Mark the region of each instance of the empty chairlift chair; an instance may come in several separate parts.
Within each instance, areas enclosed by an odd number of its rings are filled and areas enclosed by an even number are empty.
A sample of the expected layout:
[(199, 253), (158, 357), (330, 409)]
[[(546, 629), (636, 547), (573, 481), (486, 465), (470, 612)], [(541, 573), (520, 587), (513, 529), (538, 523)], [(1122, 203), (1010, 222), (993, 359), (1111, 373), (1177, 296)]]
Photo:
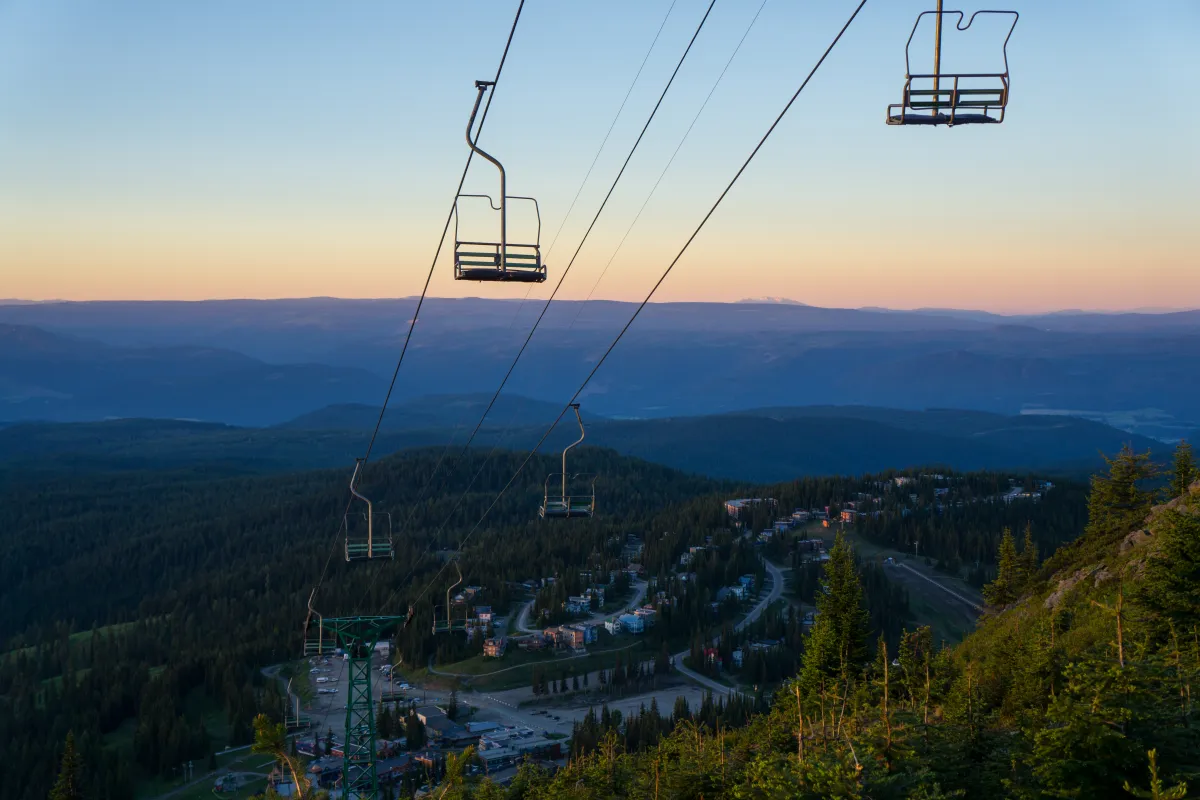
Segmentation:
[(462, 604), (463, 612), (461, 618), (456, 619), (453, 611), (452, 594), (455, 589), (463, 583), (463, 577), (456, 558), (454, 564), (457, 575), (456, 581), (447, 588), (445, 596), (444, 617), (439, 621), (437, 607), (433, 607), (433, 621), (432, 630), (433, 634), (461, 631), (466, 630), (466, 603)]
[[(595, 475), (582, 473), (570, 474), (567, 470), (567, 452), (581, 443), (585, 437), (585, 431), (580, 415), (578, 402), (571, 405), (580, 427), (580, 438), (564, 449), (562, 456), (562, 472), (549, 475), (546, 479), (543, 502), (539, 509), (539, 515), (543, 518), (590, 518), (594, 515), (595, 505)], [(553, 483), (557, 491), (551, 494), (550, 487)]]
[[(1003, 121), (1009, 98), (1010, 84), (1007, 57), (1007, 45), (1019, 17), (1016, 11), (981, 10), (976, 12), (963, 24), (965, 17), (963, 11), (943, 11), (939, 0), (938, 10), (922, 12), (918, 17), (906, 45), (906, 75), (902, 103), (888, 105), (887, 124), (892, 125), (936, 125), (995, 124)], [(941, 38), (943, 16), (957, 15), (956, 30), (966, 31), (977, 17), (984, 14), (1011, 15), (1012, 21), (1003, 44), (1004, 71), (997, 73), (976, 73), (942, 72), (941, 67)], [(935, 23), (933, 72), (912, 74), (909, 53), (913, 38), (921, 21), (927, 15), (933, 15)]]
[[(488, 88), (494, 86), (494, 82), (476, 81), (478, 93), (466, 130), (467, 143), (474, 152), (496, 166), (500, 174), (499, 205), (489, 195), (473, 194), (460, 194), (456, 199), (454, 208), (455, 224), (455, 239), (454, 260), (456, 280), (534, 282), (546, 281), (546, 269), (541, 259), (540, 246), (540, 210), (534, 197), (507, 196), (506, 171), (498, 160), (477, 146), (477, 134), (473, 137), (472, 132), (481, 101)], [(461, 202), (467, 198), (486, 199), (491, 210), (499, 212), (499, 240), (488, 237), (466, 237), (460, 232)], [(508, 236), (508, 207), (511, 200), (532, 201), (537, 219), (537, 228), (533, 243), (511, 242)]]
[(289, 678), (283, 701), (283, 717), (286, 728), (289, 732), (307, 728), (311, 725), (309, 716), (302, 713), (299, 696), (292, 693), (292, 680)]
[(309, 607), (304, 628), (304, 649), (303, 656), (308, 657), (317, 657), (333, 655), (338, 648), (337, 641), (333, 631), (324, 627), (322, 616), (311, 609), (315, 588), (309, 600)]
[(363, 465), (363, 459), (357, 459), (355, 468), (350, 484), (351, 496), (365, 505), (365, 511), (357, 513), (348, 512), (343, 519), (343, 532), (345, 539), (345, 561), (386, 558), (394, 558), (394, 548), (392, 534), (392, 523), (390, 513), (375, 513), (370, 500), (358, 491), (357, 484)]

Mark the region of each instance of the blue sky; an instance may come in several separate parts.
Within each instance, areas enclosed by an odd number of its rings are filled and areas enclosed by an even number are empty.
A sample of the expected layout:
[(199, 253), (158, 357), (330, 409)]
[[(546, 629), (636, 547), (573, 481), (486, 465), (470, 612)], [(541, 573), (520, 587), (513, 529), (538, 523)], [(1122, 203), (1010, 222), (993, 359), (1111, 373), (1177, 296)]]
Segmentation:
[[(0, 296), (71, 299), (409, 295), (418, 292), (466, 153), (463, 132), (478, 79), (493, 75), (516, 2), (200, 2), (0, 0)], [(664, 288), (658, 299), (725, 299), (769, 295), (834, 306), (966, 306), (999, 310), (1200, 306), (1198, 106), (1193, 101), (1200, 75), (1200, 6), (1190, 0), (1026, 3), (1009, 48), (1013, 95), (1004, 125), (946, 130), (891, 128), (883, 123), (886, 105), (900, 99), (906, 38), (924, 2), (872, 0)], [(613, 256), (621, 239), (762, 1), (720, 0), (617, 193), (564, 285), (563, 297), (641, 298), (854, 7), (852, 2), (770, 0), (625, 245)], [(528, 0), (481, 143), (509, 168), (510, 193), (539, 197), (548, 247), (670, 3)], [(706, 0), (676, 0), (624, 113), (547, 261), (557, 278), (707, 5)], [(999, 64), (1000, 25), (947, 33), (946, 68), (990, 69)], [(441, 295), (523, 296), (530, 289), (453, 283), (444, 258), (431, 291)], [(482, 163), (472, 169), (469, 190), (495, 191), (495, 172)]]

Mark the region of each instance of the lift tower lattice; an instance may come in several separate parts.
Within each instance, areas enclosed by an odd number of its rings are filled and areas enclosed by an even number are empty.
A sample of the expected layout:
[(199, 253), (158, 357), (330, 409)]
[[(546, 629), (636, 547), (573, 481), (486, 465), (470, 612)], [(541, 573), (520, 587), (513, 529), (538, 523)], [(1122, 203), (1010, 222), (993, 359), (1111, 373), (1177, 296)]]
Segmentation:
[(406, 622), (407, 616), (360, 616), (336, 618), (323, 618), (317, 615), (311, 621), (305, 637), (305, 656), (330, 655), (340, 648), (345, 655), (348, 678), (343, 766), (343, 797), (347, 800), (378, 800), (378, 788), (376, 732), (371, 686), (371, 654), (384, 635)]

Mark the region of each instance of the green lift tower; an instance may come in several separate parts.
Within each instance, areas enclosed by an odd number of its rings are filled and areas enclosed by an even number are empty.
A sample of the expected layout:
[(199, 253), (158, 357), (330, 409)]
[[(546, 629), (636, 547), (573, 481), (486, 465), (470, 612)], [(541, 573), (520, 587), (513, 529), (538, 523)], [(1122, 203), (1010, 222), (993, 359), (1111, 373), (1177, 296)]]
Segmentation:
[(343, 651), (349, 678), (346, 714), (342, 784), (344, 800), (378, 800), (378, 787), (376, 734), (371, 685), (371, 655), (377, 643), (406, 621), (407, 616), (361, 616), (325, 619), (317, 615), (311, 620), (305, 638), (305, 656), (331, 656), (338, 648)]

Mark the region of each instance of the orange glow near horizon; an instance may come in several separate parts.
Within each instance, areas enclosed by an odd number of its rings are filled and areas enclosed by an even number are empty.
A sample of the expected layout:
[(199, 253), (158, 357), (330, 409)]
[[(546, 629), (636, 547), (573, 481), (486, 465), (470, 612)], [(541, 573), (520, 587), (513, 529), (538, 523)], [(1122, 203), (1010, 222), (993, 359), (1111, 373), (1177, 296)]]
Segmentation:
[[(754, 248), (714, 227), (693, 245), (655, 296), (656, 301), (733, 301), (750, 297), (780, 297), (822, 307), (957, 307), (1005, 313), (1032, 313), (1068, 309), (1188, 308), (1200, 306), (1200, 270), (1195, 267), (1200, 234), (1175, 231), (1173, 236), (1144, 236), (1112, 225), (1103, 233), (1063, 230), (1033, 230), (996, 245), (979, 246), (987, 231), (962, 229), (959, 242), (942, 237), (935, 247), (899, 246), (900, 232), (855, 238), (848, 230), (807, 231), (801, 247), (768, 247), (768, 230), (755, 230)], [(327, 296), (353, 299), (418, 295), (428, 266), (420, 251), (429, 249), (428, 237), (411, 236), (423, 246), (409, 247), (378, 235), (383, 226), (369, 223), (330, 225), (240, 225), (232, 220), (134, 220), (116, 218), (73, 222), (70, 235), (29, 225), (0, 233), (0, 263), (5, 264), (0, 297), (31, 300), (185, 300)], [(646, 233), (634, 248), (627, 244), (598, 285), (594, 285), (614, 244), (597, 246), (594, 258), (580, 257), (558, 297), (581, 300), (595, 288), (595, 298), (640, 301), (680, 245), (678, 229), (656, 241)], [(429, 291), (433, 296), (547, 297), (566, 256), (549, 259), (550, 281), (537, 287), (454, 283), (444, 250)]]

